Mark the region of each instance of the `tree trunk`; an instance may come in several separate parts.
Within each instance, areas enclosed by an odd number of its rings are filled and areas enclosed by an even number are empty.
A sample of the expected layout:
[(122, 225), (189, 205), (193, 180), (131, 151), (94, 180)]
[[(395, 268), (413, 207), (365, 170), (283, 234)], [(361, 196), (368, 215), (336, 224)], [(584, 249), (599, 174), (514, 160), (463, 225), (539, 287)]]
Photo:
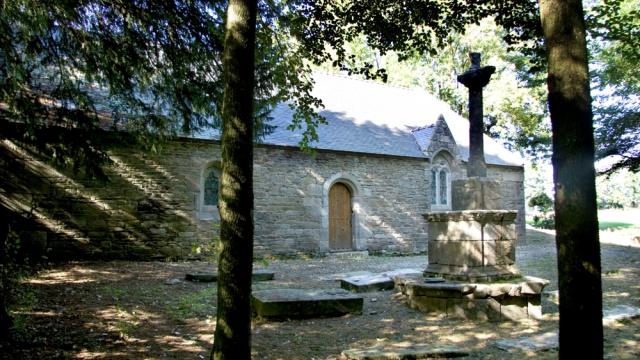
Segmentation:
[(12, 319), (9, 314), (7, 308), (7, 295), (9, 288), (8, 270), (7, 267), (11, 259), (7, 256), (7, 247), (6, 249), (9, 233), (8, 215), (1, 206), (0, 209), (0, 341), (7, 340), (9, 336), (11, 328), (13, 325)]
[(222, 112), (223, 127), (222, 138), (222, 165), (221, 188), (219, 204), (221, 218), (219, 247), (217, 319), (213, 347), (210, 358), (215, 359), (251, 359), (251, 318), (250, 303), (253, 250), (253, 221), (252, 217), (253, 203), (253, 104), (255, 33), (257, 6), (256, 0), (230, 0), (227, 10), (226, 30), (223, 55), (224, 77), (224, 94)]
[(583, 7), (579, 0), (540, 0), (540, 8), (548, 61), (548, 79), (549, 101), (553, 135), (553, 158), (555, 193), (555, 212), (560, 300), (560, 359), (579, 358), (603, 358), (602, 304), (601, 271), (595, 184), (594, 155), (594, 141)]

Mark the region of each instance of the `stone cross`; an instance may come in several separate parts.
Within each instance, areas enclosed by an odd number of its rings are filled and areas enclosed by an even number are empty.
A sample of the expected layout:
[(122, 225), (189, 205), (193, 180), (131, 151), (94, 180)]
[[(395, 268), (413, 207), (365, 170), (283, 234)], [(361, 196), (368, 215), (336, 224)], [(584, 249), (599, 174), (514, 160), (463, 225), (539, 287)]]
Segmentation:
[(483, 87), (487, 85), (490, 80), (491, 75), (495, 72), (495, 66), (488, 66), (480, 67), (481, 53), (470, 53), (471, 63), (471, 67), (465, 72), (457, 77), (457, 80), (469, 89), (469, 120), (470, 124), (469, 139), (469, 161), (467, 167), (467, 177), (486, 177), (486, 164), (484, 159), (483, 140), (483, 97), (482, 95)]

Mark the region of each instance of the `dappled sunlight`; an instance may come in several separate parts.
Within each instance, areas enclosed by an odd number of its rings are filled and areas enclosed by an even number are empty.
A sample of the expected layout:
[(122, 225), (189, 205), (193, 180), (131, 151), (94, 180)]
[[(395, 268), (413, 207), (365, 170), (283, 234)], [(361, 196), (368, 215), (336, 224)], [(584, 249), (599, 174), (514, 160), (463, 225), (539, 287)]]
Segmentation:
[(203, 230), (193, 214), (197, 204), (196, 193), (187, 185), (183, 193), (169, 191), (174, 183), (185, 188), (184, 182), (179, 180), (185, 174), (179, 173), (171, 174), (171, 169), (162, 166), (154, 160), (145, 159), (139, 154), (118, 153), (118, 148), (110, 152), (113, 162), (103, 167), (110, 183), (83, 176), (82, 172), (73, 175), (70, 168), (53, 166), (44, 156), (6, 140), (1, 140), (0, 145), (0, 155), (7, 158), (10, 166), (3, 170), (3, 187), (5, 191), (0, 194), (0, 204), (9, 210), (16, 223), (14, 229), (26, 243), (25, 247), (34, 246), (34, 256), (42, 255), (51, 260), (62, 260), (77, 256), (109, 258), (125, 256), (145, 258), (184, 256), (192, 250), (194, 243), (202, 243), (202, 231), (208, 234), (208, 230)]
[(80, 284), (94, 282), (98, 281), (102, 278), (108, 277), (117, 279), (119, 280), (132, 275), (128, 274), (117, 274), (111, 271), (100, 271), (92, 269), (77, 266), (61, 271), (49, 270), (36, 277), (25, 280), (24, 283), (45, 285), (66, 284)]
[[(120, 157), (112, 154), (110, 158), (115, 164), (114, 168), (117, 174), (128, 181), (132, 185), (139, 189), (143, 193), (149, 193), (154, 195), (154, 200), (158, 201), (165, 207), (171, 210), (172, 213), (182, 218), (192, 224), (196, 224), (196, 221), (192, 215), (182, 210), (175, 210), (173, 204), (178, 200), (168, 192), (162, 190), (167, 186), (158, 182), (152, 177), (128, 164)], [(159, 165), (152, 168), (158, 172)], [(175, 178), (175, 176), (168, 175), (172, 178)]]
[[(212, 264), (204, 262), (178, 262), (172, 263), (150, 262), (73, 263), (43, 272), (25, 282), (25, 286), (33, 290), (40, 301), (34, 309), (25, 308), (19, 313), (40, 329), (39, 324), (48, 323), (41, 335), (53, 342), (53, 334), (68, 333), (71, 339), (66, 342), (77, 346), (68, 352), (69, 357), (86, 359), (107, 357), (117, 359), (154, 358), (207, 358), (216, 324), (215, 317), (216, 284), (181, 282), (171, 285), (166, 284), (166, 279), (183, 279), (186, 272), (211, 270)], [(542, 320), (525, 320), (494, 323), (449, 319), (433, 314), (424, 314), (408, 307), (394, 291), (363, 292), (363, 315), (273, 322), (255, 318), (252, 324), (253, 357), (257, 359), (336, 359), (342, 351), (350, 348), (389, 347), (406, 347), (416, 344), (459, 347), (471, 352), (471, 357), (503, 359), (540, 357), (540, 353), (508, 353), (497, 349), (491, 344), (498, 339), (512, 339), (556, 331), (558, 327), (558, 314), (545, 314)], [(426, 256), (388, 257), (371, 256), (364, 258), (267, 259), (254, 263), (254, 268), (264, 268), (275, 273), (275, 280), (253, 283), (253, 290), (276, 288), (337, 288), (339, 283), (331, 279), (332, 275), (356, 271), (382, 272), (403, 267), (421, 267), (426, 261)], [(614, 263), (615, 267), (603, 274), (603, 281), (614, 287), (604, 290), (615, 297), (607, 298), (611, 303), (637, 305), (640, 272), (632, 264), (637, 257), (632, 254)], [(606, 347), (615, 354), (634, 354), (640, 335), (629, 335), (630, 322), (616, 322), (604, 330), (623, 334), (607, 338)], [(604, 259), (612, 260), (611, 251), (625, 252), (623, 246), (606, 249)], [(558, 352), (552, 351), (544, 354), (543, 358), (555, 358)]]
[(61, 233), (77, 242), (85, 244), (89, 244), (91, 240), (78, 230), (68, 227), (67, 223), (59, 221), (36, 209), (31, 208), (25, 203), (16, 200), (16, 199), (7, 197), (3, 194), (0, 194), (0, 202), (5, 205), (12, 211), (19, 213), (30, 214), (32, 220), (43, 226), (47, 229), (55, 233)]
[(78, 359), (93, 359), (116, 358), (122, 358), (124, 359), (131, 355), (126, 352), (122, 351), (119, 352), (117, 350), (116, 352), (90, 351), (86, 349), (81, 349), (74, 357)]
[(112, 210), (111, 206), (97, 197), (96, 195), (88, 192), (84, 186), (73, 179), (62, 173), (53, 167), (27, 153), (26, 151), (9, 140), (0, 140), (0, 141), (8, 150), (12, 151), (14, 156), (27, 160), (25, 163), (26, 169), (35, 174), (39, 174), (47, 178), (53, 183), (55, 183), (56, 188), (64, 192), (68, 195), (73, 197), (78, 196), (84, 200), (92, 203), (102, 210)]

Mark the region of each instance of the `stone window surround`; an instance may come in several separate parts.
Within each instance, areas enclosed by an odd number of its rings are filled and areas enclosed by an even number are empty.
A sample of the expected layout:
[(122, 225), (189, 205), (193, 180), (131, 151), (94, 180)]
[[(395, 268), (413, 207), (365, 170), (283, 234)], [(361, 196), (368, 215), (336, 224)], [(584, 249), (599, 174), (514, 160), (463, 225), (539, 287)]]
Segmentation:
[[(200, 190), (198, 195), (197, 212), (197, 216), (199, 220), (209, 220), (220, 221), (220, 216), (218, 206), (209, 205), (205, 205), (204, 195), (205, 191), (205, 184), (207, 176), (209, 173), (209, 171), (213, 171), (218, 179), (218, 186), (220, 187), (220, 161), (213, 161), (206, 164), (202, 169), (200, 173)], [(217, 192), (220, 194), (220, 191)]]
[(319, 243), (320, 252), (330, 252), (329, 243), (329, 192), (332, 186), (337, 183), (341, 183), (348, 187), (351, 193), (352, 223), (352, 233), (353, 251), (365, 250), (366, 246), (362, 238), (363, 216), (361, 212), (362, 202), (361, 196), (362, 192), (359, 183), (354, 176), (344, 172), (340, 172), (330, 177), (323, 183), (322, 198), (322, 208), (321, 213), (322, 219), (321, 224), (320, 245)]
[[(452, 171), (452, 167), (450, 158), (452, 158), (451, 154), (446, 150), (439, 150), (432, 158), (432, 162), (429, 170), (427, 171), (430, 181), (432, 181), (432, 172), (436, 170), (436, 179), (435, 194), (431, 194), (430, 203), (431, 210), (442, 211), (446, 211), (451, 210), (451, 191)], [(446, 175), (446, 189), (447, 199), (446, 204), (441, 204), (440, 197), (440, 191), (441, 187), (440, 180), (440, 175), (443, 170)], [(436, 201), (433, 203), (434, 196)]]

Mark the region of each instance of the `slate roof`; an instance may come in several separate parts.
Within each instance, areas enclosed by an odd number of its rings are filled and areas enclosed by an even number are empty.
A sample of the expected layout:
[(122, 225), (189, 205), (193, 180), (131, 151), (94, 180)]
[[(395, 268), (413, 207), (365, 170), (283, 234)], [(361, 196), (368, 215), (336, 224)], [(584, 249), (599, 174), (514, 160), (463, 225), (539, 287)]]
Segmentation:
[[(459, 148), (459, 152), (463, 162), (468, 160), (468, 121), (452, 111), (448, 105), (423, 90), (392, 86), (370, 81), (360, 80), (338, 75), (314, 74), (315, 84), (313, 94), (321, 99), (326, 107), (318, 112), (327, 119), (328, 125), (320, 125), (317, 131), (320, 141), (310, 145), (318, 149), (419, 158), (427, 158), (423, 151), (427, 149), (437, 119), (442, 114)], [(262, 139), (261, 143), (284, 146), (298, 147), (302, 131), (291, 131), (286, 128), (291, 122), (293, 112), (287, 104), (279, 104), (272, 112), (274, 131)], [(485, 135), (484, 141), (486, 162), (490, 164), (517, 166), (522, 166), (523, 160), (519, 154), (508, 151), (494, 140)]]

